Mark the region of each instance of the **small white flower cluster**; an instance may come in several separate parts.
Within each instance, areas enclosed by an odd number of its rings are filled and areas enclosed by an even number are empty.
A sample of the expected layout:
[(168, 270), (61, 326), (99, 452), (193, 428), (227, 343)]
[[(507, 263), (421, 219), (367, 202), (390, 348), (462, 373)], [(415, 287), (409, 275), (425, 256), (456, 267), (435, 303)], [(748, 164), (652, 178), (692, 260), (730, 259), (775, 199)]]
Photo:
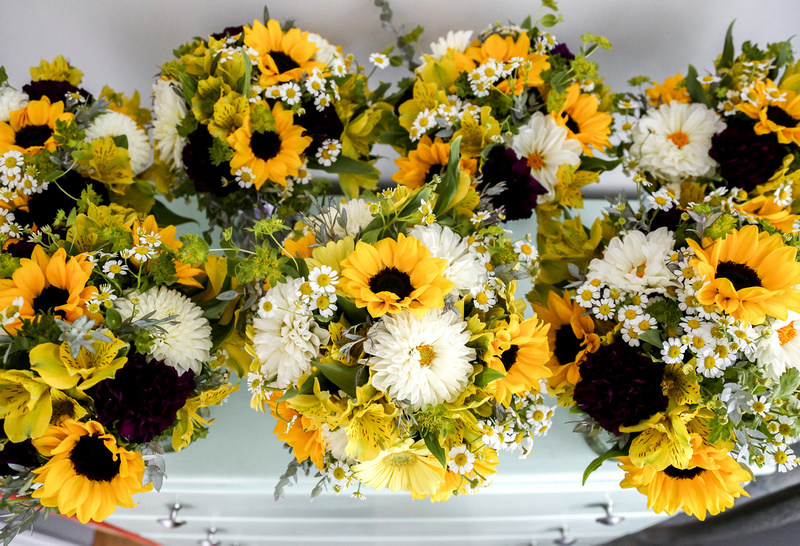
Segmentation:
[(316, 158), (319, 164), (327, 167), (336, 162), (341, 152), (342, 148), (341, 142), (337, 139), (325, 139), (319, 147), (316, 153)]
[(2, 326), (4, 327), (15, 322), (20, 316), (20, 309), (24, 304), (24, 300), (22, 296), (12, 300), (12, 304), (4, 309), (0, 313), (0, 319), (2, 319)]
[(541, 54), (548, 54), (558, 43), (556, 37), (549, 33), (540, 33), (536, 38), (532, 45), (536, 53)]
[(293, 81), (268, 87), (265, 91), (266, 97), (275, 100), (279, 100), (290, 106), (293, 106), (300, 103), (302, 99), (302, 91), (299, 85)]
[(437, 128), (441, 128), (448, 129), (461, 122), (466, 114), (470, 115), (476, 123), (480, 123), (480, 108), (476, 105), (468, 101), (464, 101), (456, 96), (452, 95), (447, 97), (447, 102), (440, 104), (433, 110), (425, 109), (418, 114), (409, 132), (411, 142), (419, 140), (426, 134)]
[(257, 66), (259, 57), (258, 52), (252, 47), (244, 45), (240, 46), (236, 46), (237, 39), (233, 37), (229, 37), (226, 41), (226, 46), (217, 52), (219, 65), (223, 65), (228, 62), (237, 57), (242, 57), (243, 54), (249, 59), (252, 65)]
[(133, 259), (139, 262), (144, 262), (155, 257), (159, 253), (158, 249), (162, 243), (160, 234), (155, 232), (148, 232), (143, 228), (139, 228), (137, 232), (138, 240), (138, 244), (135, 243), (131, 248), (122, 250), (119, 254), (124, 259)]
[(104, 284), (98, 287), (98, 291), (86, 302), (86, 307), (89, 312), (94, 313), (98, 313), (103, 309), (112, 307), (114, 302), (118, 297), (110, 284)]
[(380, 69), (384, 69), (388, 67), (390, 63), (389, 57), (382, 53), (372, 53), (369, 57), (369, 61), (373, 64)]
[(524, 66), (529, 62), (520, 57), (515, 57), (505, 62), (499, 62), (493, 59), (488, 60), (469, 73), (467, 77), (472, 91), (476, 97), (487, 97), (498, 81), (507, 78), (515, 79), (517, 69)]
[[(525, 393), (521, 396), (514, 395), (505, 420), (499, 421), (493, 425), (488, 422), (481, 423), (484, 433), (482, 440), (486, 445), (498, 451), (507, 451), (518, 454), (518, 458), (527, 458), (532, 451), (533, 443), (533, 437), (546, 435), (552, 424), (555, 407), (546, 405), (544, 397), (538, 394)], [(543, 392), (547, 388), (543, 380), (539, 385)]]
[[(16, 150), (10, 150), (4, 154), (0, 155), (0, 202), (10, 205), (19, 200), (23, 200), (32, 195), (40, 193), (46, 190), (49, 184), (38, 180), (36, 168), (32, 165), (26, 164), (23, 154)], [(0, 209), (0, 233), (5, 234), (13, 238), (19, 237), (24, 231), (24, 227), (16, 223), (14, 214), (5, 209)]]

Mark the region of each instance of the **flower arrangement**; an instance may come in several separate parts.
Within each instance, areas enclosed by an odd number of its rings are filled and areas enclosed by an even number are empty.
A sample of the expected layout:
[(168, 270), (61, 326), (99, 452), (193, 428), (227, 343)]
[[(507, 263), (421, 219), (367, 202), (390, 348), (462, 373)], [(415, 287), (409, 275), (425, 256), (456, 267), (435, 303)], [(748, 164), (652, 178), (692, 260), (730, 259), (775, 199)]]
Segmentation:
[[(792, 55), (787, 43), (772, 45), (765, 52), (748, 43), (736, 60), (729, 30), (725, 51), (717, 62), (718, 75), (699, 80), (693, 67), (682, 81), (677, 77), (646, 91), (651, 100), (630, 130), (632, 140), (622, 145), (629, 167), (637, 167), (638, 211), (621, 195), (591, 228), (564, 223), (563, 232), (580, 234), (569, 244), (557, 237), (558, 223), (545, 227), (544, 246), (571, 264), (549, 274), (550, 281), (531, 294), (537, 314), (550, 325), (550, 341), (553, 353), (548, 389), (562, 404), (586, 416), (577, 429), (593, 435), (605, 430), (613, 436), (611, 448), (588, 467), (584, 479), (605, 460), (616, 457), (625, 473), (621, 487), (635, 488), (648, 497), (648, 508), (673, 515), (679, 509), (702, 520), (733, 506), (734, 499), (747, 494), (741, 484), (753, 478), (747, 465), (775, 465), (781, 473), (798, 466), (790, 445), (798, 435), (800, 369), (796, 355), (796, 322), (800, 317), (797, 205), (791, 198), (795, 177), (796, 144), (754, 113), (757, 102), (770, 120), (791, 104), (794, 67), (786, 66), (780, 86), (770, 80)], [(784, 96), (770, 105), (764, 93)], [(622, 101), (623, 114), (630, 104)]]
[(496, 471), (498, 450), (530, 454), (533, 437), (546, 432), (553, 413), (539, 394), (542, 380), (548, 376), (547, 330), (536, 317), (523, 319), (524, 302), (515, 298), (516, 280), (536, 267), (534, 248), (526, 238), (515, 242), (510, 233), (497, 225), (497, 215), (486, 212), (468, 171), (459, 170), (459, 139), (455, 139), (444, 174), (415, 189), (402, 186), (327, 207), (309, 218), (283, 243), (285, 277), (274, 282), (259, 301), (252, 327), (252, 351), (255, 356), (248, 379), (254, 409), (271, 412), (279, 419), (273, 433), (292, 448), (295, 458), (275, 489), (277, 499), (299, 470), (316, 469), (320, 478), (312, 497), (330, 483), (337, 493), (356, 487), (353, 495), (362, 499), (361, 487), (409, 491), (413, 497), (444, 501), (454, 494), (471, 493), (489, 484)]
[[(207, 244), (196, 234), (176, 239), (176, 229), (121, 203), (131, 203), (148, 209), (153, 195), (148, 182), (139, 177), (149, 161), (149, 140), (134, 118), (142, 119), (136, 104), (108, 91), (109, 101), (95, 100), (76, 87), (80, 74), (61, 57), (32, 70), (34, 81), (18, 92), (6, 86), (0, 92), (0, 174), (4, 198), (0, 202), (4, 222), (0, 233), (0, 345), (3, 354), (0, 364), (0, 474), (2, 478), (0, 509), (9, 514), (0, 537), (5, 545), (22, 529), (32, 526), (42, 510), (76, 517), (82, 523), (105, 520), (118, 506), (133, 507), (132, 494), (159, 488), (164, 474), (163, 443), (178, 451), (208, 433), (209, 407), (220, 404), (232, 392), (251, 359), (243, 349), (244, 321), (239, 322), (242, 289), (228, 274), (228, 258), (210, 255)], [(60, 192), (76, 198), (70, 202), (59, 196)]]
[(257, 220), (271, 217), (275, 213), (285, 219), (308, 209), (312, 197), (324, 194), (329, 185), (318, 180), (312, 184), (311, 169), (338, 174), (340, 186), (349, 195), (355, 195), (360, 187), (375, 188), (379, 177), (370, 151), (391, 115), (391, 107), (380, 102), (383, 91), (369, 92), (366, 76), (351, 57), (319, 35), (265, 17), (264, 24), (256, 20), (250, 25), (228, 28), (205, 39), (196, 39), (174, 50), (177, 59), (164, 64), (154, 88), (156, 159), (164, 191), (169, 197), (197, 195), (212, 226), (235, 227), (234, 235), (241, 234)]
[[(548, 32), (562, 17), (550, 13), (534, 23), (528, 17), (521, 26), (494, 24), (474, 38), (472, 31), (451, 32), (432, 44), (419, 61), (409, 61), (415, 75), (398, 95), (398, 126), (383, 138), (402, 153), (393, 180), (410, 188), (418, 188), (446, 165), (452, 140), (461, 136), (461, 168), (478, 177), (478, 187), (509, 220), (530, 218), (534, 210), (547, 217), (557, 215), (563, 207), (582, 208), (580, 188), (598, 180), (598, 173), (617, 164), (594, 155), (611, 148), (613, 95), (598, 74), (598, 66), (588, 58), (600, 47), (609, 49), (612, 45), (604, 38), (590, 34), (584, 35), (581, 50), (575, 54)], [(544, 2), (545, 6), (555, 10), (554, 3)]]

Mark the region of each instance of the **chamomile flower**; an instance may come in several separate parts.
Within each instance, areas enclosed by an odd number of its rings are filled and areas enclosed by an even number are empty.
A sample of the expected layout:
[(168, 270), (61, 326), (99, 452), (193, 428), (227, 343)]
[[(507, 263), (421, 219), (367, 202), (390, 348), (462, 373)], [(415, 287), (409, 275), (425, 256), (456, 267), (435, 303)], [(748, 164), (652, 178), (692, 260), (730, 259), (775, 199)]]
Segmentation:
[(489, 213), (485, 211), (479, 211), (481, 212), (474, 213), (470, 220), (473, 225), (477, 227), (483, 222), (489, 219)]
[(338, 272), (329, 266), (323, 265), (312, 270), (309, 275), (309, 282), (313, 291), (332, 294), (336, 291), (336, 286), (339, 282), (338, 276)]
[(377, 68), (382, 69), (387, 68), (390, 64), (388, 56), (382, 53), (372, 53), (369, 57), (369, 61), (374, 64)]
[(337, 461), (330, 465), (326, 474), (326, 475), (330, 480), (333, 485), (334, 489), (338, 494), (341, 490), (345, 489), (349, 486), (353, 473), (349, 465), (342, 461)]
[(639, 333), (630, 323), (626, 321), (623, 325), (621, 330), (621, 334), (624, 341), (630, 346), (634, 347), (638, 347), (640, 344), (639, 338), (638, 340)]
[(772, 444), (767, 447), (767, 452), (770, 458), (770, 462), (776, 464), (779, 472), (783, 473), (794, 469), (797, 465), (797, 458), (793, 450), (785, 444), (776, 445)]
[(538, 252), (535, 246), (527, 240), (522, 240), (514, 243), (514, 249), (518, 256), (520, 261), (529, 266), (538, 258)]
[(330, 94), (325, 93), (321, 93), (315, 97), (314, 103), (317, 110), (321, 112), (327, 108), (332, 102), (332, 98)]
[(22, 153), (16, 150), (11, 150), (0, 156), (0, 174), (3, 174), (10, 178), (13, 178), (21, 175), (24, 164), (24, 157)]
[(24, 298), (21, 296), (12, 301), (12, 304), (4, 309), (0, 314), (0, 318), (2, 318), (2, 325), (6, 326), (15, 322), (20, 316), (20, 310), (24, 303)]
[(137, 231), (140, 243), (151, 247), (155, 249), (156, 248), (160, 247), (162, 243), (161, 239), (161, 235), (157, 232), (147, 231), (143, 228), (139, 228)]
[(473, 287), (470, 292), (473, 298), (473, 304), (482, 311), (487, 312), (496, 304), (496, 300), (495, 293), (485, 285)]
[(235, 172), (235, 179), (239, 186), (246, 189), (252, 187), (255, 179), (252, 169), (249, 167), (242, 167)]
[(777, 424), (777, 431), (775, 434), (775, 441), (783, 443), (793, 443), (795, 439), (794, 428), (794, 421), (791, 417), (784, 415), (780, 415), (777, 420), (777, 422), (772, 421)]
[(696, 357), (696, 372), (701, 375), (707, 378), (715, 378), (722, 377), (724, 370), (728, 367), (726, 361), (717, 357), (717, 355), (712, 351), (705, 350), (698, 353)]
[(294, 105), (299, 103), (302, 98), (302, 93), (298, 84), (294, 82), (288, 82), (288, 83), (281, 85), (279, 89), (281, 99), (289, 105)]
[(336, 162), (341, 151), (341, 144), (339, 140), (335, 139), (326, 139), (319, 148), (316, 154), (317, 161), (324, 166), (330, 166)]
[(412, 138), (412, 140), (417, 140), (428, 131), (436, 127), (437, 123), (435, 118), (436, 110), (433, 111), (426, 109), (419, 113), (411, 128), (416, 130), (413, 134), (417, 134), (416, 138)]
[(114, 293), (113, 288), (108, 284), (102, 284), (98, 289), (98, 291), (90, 301), (99, 305), (107, 307), (110, 307), (117, 298), (117, 297)]
[(586, 282), (577, 289), (576, 300), (583, 308), (590, 308), (594, 307), (599, 299), (601, 293), (598, 287), (594, 285), (590, 282)]
[(603, 298), (598, 301), (596, 305), (591, 308), (596, 318), (603, 320), (609, 320), (613, 319), (615, 312), (613, 300), (607, 298)]
[(277, 307), (278, 303), (274, 294), (269, 292), (259, 300), (257, 311), (259, 317), (266, 319), (273, 317), (278, 311)]
[(617, 320), (621, 322), (624, 321), (633, 321), (640, 315), (644, 314), (644, 310), (641, 306), (631, 305), (630, 304), (622, 307), (618, 310), (617, 315)]
[(789, 184), (782, 184), (775, 190), (774, 194), (774, 200), (776, 204), (783, 207), (791, 205), (793, 201), (792, 196), (792, 186)]
[(764, 418), (771, 407), (771, 403), (767, 401), (767, 396), (756, 396), (751, 400), (749, 401), (747, 405), (750, 411), (750, 412), (763, 418)]
[(675, 197), (673, 192), (669, 188), (664, 187), (651, 194), (648, 194), (646, 200), (652, 208), (663, 211), (668, 211), (678, 204), (678, 201)]
[(113, 279), (116, 275), (123, 276), (127, 275), (129, 270), (126, 264), (125, 264), (120, 260), (109, 260), (103, 265), (102, 270), (105, 275), (110, 279)]
[(150, 245), (146, 244), (138, 244), (130, 249), (131, 253), (130, 256), (140, 262), (144, 262), (151, 258), (155, 257), (156, 253), (155, 248)]
[(452, 448), (448, 453), (448, 459), (449, 457), (448, 467), (450, 471), (456, 473), (464, 475), (470, 473), (473, 469), (473, 464), (475, 461), (475, 457), (473, 453), (469, 451), (466, 445), (462, 445)]
[(315, 294), (311, 297), (309, 306), (312, 311), (314, 310), (318, 311), (321, 316), (327, 318), (332, 317), (334, 313), (338, 308), (336, 304), (337, 298), (336, 294), (333, 294), (324, 292), (322, 293)]
[(662, 343), (661, 355), (664, 362), (668, 364), (673, 364), (682, 363), (686, 347), (679, 338), (670, 338)]
[(647, 313), (645, 313), (630, 322), (631, 325), (638, 333), (642, 333), (648, 331), (657, 327), (657, 323), (655, 319)]

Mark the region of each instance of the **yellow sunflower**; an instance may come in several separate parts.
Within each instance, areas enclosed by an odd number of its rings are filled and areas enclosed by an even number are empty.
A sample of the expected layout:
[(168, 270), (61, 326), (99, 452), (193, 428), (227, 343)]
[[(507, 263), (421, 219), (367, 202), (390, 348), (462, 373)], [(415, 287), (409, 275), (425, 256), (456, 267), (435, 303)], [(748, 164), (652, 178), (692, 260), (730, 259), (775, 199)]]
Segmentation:
[(800, 216), (791, 213), (791, 206), (783, 206), (779, 205), (773, 196), (761, 195), (734, 207), (745, 217), (757, 220), (761, 219), (769, 221), (774, 227), (785, 233), (792, 233), (795, 221), (800, 220)]
[(646, 465), (640, 469), (632, 464), (629, 457), (619, 457), (620, 466), (626, 473), (620, 485), (624, 488), (635, 488), (648, 497), (648, 509), (673, 515), (679, 508), (703, 521), (708, 513), (715, 515), (732, 506), (735, 498), (749, 495), (739, 484), (750, 480), (750, 474), (744, 469), (725, 451), (705, 444), (699, 435), (692, 437), (693, 454), (686, 469), (681, 469), (670, 466), (662, 471), (657, 471)]
[(552, 113), (558, 124), (566, 128), (568, 132), (568, 138), (572, 138), (580, 142), (586, 155), (593, 157), (591, 146), (601, 152), (610, 146), (609, 137), (612, 118), (608, 113), (598, 111), (599, 101), (594, 95), (584, 94), (580, 92), (579, 84), (573, 84), (568, 88), (566, 100), (560, 112)]
[(737, 108), (753, 119), (759, 120), (754, 127), (755, 133), (761, 135), (769, 133), (775, 133), (780, 143), (785, 144), (793, 143), (800, 146), (800, 95), (790, 89), (778, 88), (772, 80), (754, 83), (752, 89), (753, 102), (744, 101), (738, 104)]
[[(391, 177), (395, 182), (412, 189), (420, 188), (427, 182), (431, 181), (434, 175), (443, 175), (449, 161), (450, 143), (446, 143), (437, 136), (433, 142), (426, 134), (420, 141), (416, 150), (411, 151), (408, 157), (395, 159), (395, 163), (399, 170)], [(477, 162), (474, 158), (460, 161), (460, 168), (468, 172), (471, 176), (475, 175), (477, 168)]]
[[(516, 40), (510, 36), (503, 37), (497, 34), (492, 34), (482, 43), (475, 44), (466, 49), (465, 55), (476, 64), (472, 67), (461, 66), (457, 61), (457, 67), (461, 70), (467, 69), (471, 70), (491, 59), (500, 62), (506, 62), (518, 58), (528, 62), (529, 68), (525, 69), (520, 67), (513, 94), (518, 94), (527, 86), (535, 86), (544, 84), (540, 73), (550, 67), (547, 57), (548, 56), (530, 51), (530, 39), (526, 33), (521, 33)], [(503, 80), (497, 87), (502, 93), (510, 93), (511, 89), (508, 83)]]
[(12, 306), (14, 301), (21, 297), (23, 302), (19, 308), (20, 316), (18, 320), (5, 327), (10, 332), (14, 332), (21, 324), (21, 319), (33, 319), (37, 313), (50, 310), (71, 323), (83, 314), (100, 321), (102, 316), (88, 312), (84, 304), (98, 291), (92, 286), (85, 286), (93, 266), (83, 255), (67, 259), (65, 249), (59, 249), (53, 256), (49, 256), (38, 244), (34, 250), (30, 259), (24, 258), (20, 260), (20, 265), (14, 272), (11, 279), (0, 281), (0, 310)]
[(546, 364), (552, 374), (548, 379), (548, 388), (553, 395), (565, 393), (569, 396), (569, 392), (580, 380), (580, 364), (586, 359), (586, 355), (595, 352), (600, 347), (601, 339), (594, 331), (594, 321), (576, 301), (572, 301), (569, 293), (559, 294), (555, 292), (549, 292), (546, 306), (534, 304), (533, 309), (537, 316), (546, 324), (550, 325), (547, 336), (550, 349), (554, 352)]
[(410, 439), (406, 439), (381, 452), (377, 457), (369, 461), (359, 463), (353, 467), (355, 476), (366, 485), (376, 490), (387, 488), (392, 491), (404, 490), (423, 496), (435, 493), (439, 488), (444, 479), (444, 470), (440, 464), (425, 446), (424, 442), (420, 440), (415, 443)]
[(308, 39), (309, 33), (293, 28), (284, 33), (278, 21), (270, 19), (266, 26), (259, 21), (255, 19), (252, 27), (244, 26), (244, 43), (257, 51), (259, 55), (258, 64), (261, 73), (259, 81), (259, 85), (265, 88), (279, 83), (300, 80), (304, 74), (311, 74), (315, 68), (324, 70), (326, 64), (312, 60), (317, 50), (316, 44)]
[(708, 282), (696, 295), (696, 299), (703, 305), (715, 304), (726, 313), (737, 319), (758, 325), (769, 315), (784, 320), (787, 316), (787, 310), (800, 311), (800, 290), (793, 287), (800, 284), (800, 263), (796, 262), (796, 248), (784, 245), (781, 234), (770, 235), (764, 231), (760, 233), (757, 226), (750, 225), (734, 231), (722, 239), (713, 241), (707, 238), (703, 242), (703, 247), (689, 239), (689, 244), (695, 249), (696, 258), (690, 262)]
[(24, 109), (11, 112), (8, 123), (0, 122), (0, 155), (12, 150), (30, 154), (34, 153), (43, 147), (52, 152), (57, 148), (53, 136), (57, 121), (68, 121), (74, 118), (73, 114), (64, 112), (64, 103), (60, 101), (51, 104), (50, 99), (45, 96), (40, 100), (31, 101)]
[(246, 119), (244, 125), (227, 138), (228, 143), (234, 150), (234, 155), (230, 162), (231, 172), (234, 176), (238, 170), (244, 167), (251, 169), (254, 184), (257, 190), (268, 180), (285, 187), (287, 176), (298, 176), (298, 170), (303, 164), (302, 154), (312, 141), (311, 137), (303, 136), (304, 128), (293, 124), (293, 115), (291, 110), (285, 110), (280, 102), (276, 102), (271, 112), (275, 123), (275, 131), (254, 132), (251, 127), (250, 118)]
[(342, 269), (340, 287), (353, 298), (358, 307), (366, 307), (372, 317), (379, 317), (386, 313), (398, 313), (407, 308), (420, 318), (431, 308), (444, 308), (444, 296), (454, 288), (454, 283), (442, 277), (446, 266), (446, 260), (430, 257), (430, 251), (415, 238), (399, 234), (397, 240), (389, 238), (383, 239), (372, 245), (358, 241), (354, 251), (341, 263)]
[(511, 315), (506, 324), (495, 333), (495, 338), (491, 343), (484, 360), (489, 367), (505, 374), (505, 377), (490, 383), (489, 387), (495, 389), (494, 398), (506, 407), (510, 403), (512, 395), (527, 392), (539, 392), (539, 381), (552, 375), (551, 369), (546, 365), (552, 355), (548, 342), (549, 325), (543, 323), (534, 317), (520, 321), (519, 315)]
[(135, 506), (131, 495), (152, 490), (152, 484), (141, 486), (145, 466), (141, 453), (128, 451), (117, 444), (113, 436), (106, 433), (102, 425), (95, 421), (81, 423), (68, 419), (62, 425), (50, 427), (43, 436), (32, 442), (40, 454), (51, 459), (43, 466), (32, 471), (38, 475), (34, 481), (43, 485), (32, 493), (32, 497), (38, 498), (43, 506), (57, 508), (63, 516), (76, 516), (81, 523), (104, 520), (114, 512), (117, 506), (131, 508)]

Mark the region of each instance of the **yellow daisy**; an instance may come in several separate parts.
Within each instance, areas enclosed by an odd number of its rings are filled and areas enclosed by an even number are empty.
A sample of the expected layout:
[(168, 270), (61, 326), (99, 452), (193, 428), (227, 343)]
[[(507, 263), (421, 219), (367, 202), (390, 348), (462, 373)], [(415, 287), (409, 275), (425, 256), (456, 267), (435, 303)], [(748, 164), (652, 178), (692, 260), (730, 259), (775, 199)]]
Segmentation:
[(244, 43), (259, 52), (258, 65), (261, 72), (259, 85), (265, 88), (279, 83), (300, 80), (304, 74), (310, 74), (316, 68), (321, 70), (325, 69), (325, 63), (311, 60), (317, 50), (316, 44), (308, 39), (309, 33), (293, 28), (284, 33), (278, 21), (270, 19), (266, 26), (259, 21), (255, 19), (252, 27), (244, 26)]
[(234, 150), (234, 155), (230, 162), (231, 173), (234, 174), (245, 166), (252, 171), (254, 184), (257, 190), (268, 180), (282, 186), (286, 186), (286, 176), (298, 176), (298, 170), (303, 164), (302, 154), (312, 141), (311, 137), (303, 136), (304, 128), (293, 124), (293, 115), (291, 110), (285, 110), (280, 102), (276, 102), (271, 111), (275, 122), (275, 131), (253, 132), (249, 119), (227, 139), (228, 143)]
[(381, 452), (375, 459), (357, 464), (353, 468), (355, 476), (366, 485), (376, 490), (387, 488), (392, 491), (405, 490), (421, 496), (436, 493), (444, 479), (444, 470), (440, 464), (425, 446), (424, 442), (420, 440), (415, 443), (410, 439), (406, 439)]
[(703, 305), (715, 304), (726, 313), (738, 319), (754, 324), (762, 323), (767, 315), (784, 320), (787, 316), (787, 310), (800, 311), (800, 290), (793, 287), (800, 284), (800, 263), (796, 262), (796, 248), (784, 245), (781, 234), (770, 235), (759, 231), (758, 227), (750, 225), (729, 234), (723, 239), (713, 241), (705, 238), (702, 248), (696, 241), (688, 240), (697, 257), (690, 262), (708, 282), (696, 295), (696, 299)]
[(10, 150), (14, 150), (28, 154), (32, 154), (44, 147), (52, 152), (57, 148), (53, 136), (57, 121), (68, 121), (74, 118), (73, 114), (64, 112), (64, 103), (60, 101), (51, 104), (50, 99), (45, 95), (41, 100), (30, 101), (24, 109), (14, 111), (9, 114), (9, 123), (0, 122), (0, 154), (4, 154)]
[(560, 112), (554, 112), (553, 115), (557, 122), (568, 130), (568, 138), (572, 138), (580, 142), (586, 155), (593, 157), (591, 146), (601, 152), (610, 146), (609, 137), (612, 118), (608, 113), (598, 111), (599, 101), (595, 96), (581, 93), (579, 84), (573, 84), (568, 88), (565, 102)]
[(632, 464), (629, 457), (619, 457), (620, 467), (627, 473), (620, 485), (624, 488), (635, 488), (648, 497), (648, 509), (673, 515), (679, 508), (703, 521), (708, 513), (715, 515), (732, 506), (735, 498), (742, 496), (749, 496), (739, 483), (750, 481), (750, 474), (744, 469), (724, 450), (715, 448), (705, 444), (700, 436), (692, 436), (693, 454), (686, 469), (681, 469), (670, 466), (662, 471), (655, 471), (650, 465), (639, 468)]
[(50, 427), (43, 436), (32, 442), (40, 454), (51, 459), (43, 466), (32, 471), (37, 475), (35, 482), (43, 485), (32, 493), (32, 497), (38, 498), (43, 506), (57, 508), (63, 516), (76, 516), (81, 523), (104, 520), (114, 512), (117, 506), (131, 508), (135, 506), (131, 495), (152, 490), (152, 484), (142, 487), (142, 480), (145, 466), (141, 453), (128, 451), (117, 444), (113, 436), (106, 433), (102, 425), (95, 421), (81, 423), (67, 419), (62, 425)]
[(454, 283), (444, 278), (446, 260), (430, 257), (430, 251), (415, 238), (399, 234), (397, 240), (389, 238), (383, 239), (372, 245), (358, 241), (354, 251), (341, 263), (341, 288), (353, 298), (358, 307), (366, 307), (371, 316), (379, 317), (386, 313), (398, 313), (407, 308), (421, 318), (429, 308), (444, 308), (444, 296), (454, 288)]

